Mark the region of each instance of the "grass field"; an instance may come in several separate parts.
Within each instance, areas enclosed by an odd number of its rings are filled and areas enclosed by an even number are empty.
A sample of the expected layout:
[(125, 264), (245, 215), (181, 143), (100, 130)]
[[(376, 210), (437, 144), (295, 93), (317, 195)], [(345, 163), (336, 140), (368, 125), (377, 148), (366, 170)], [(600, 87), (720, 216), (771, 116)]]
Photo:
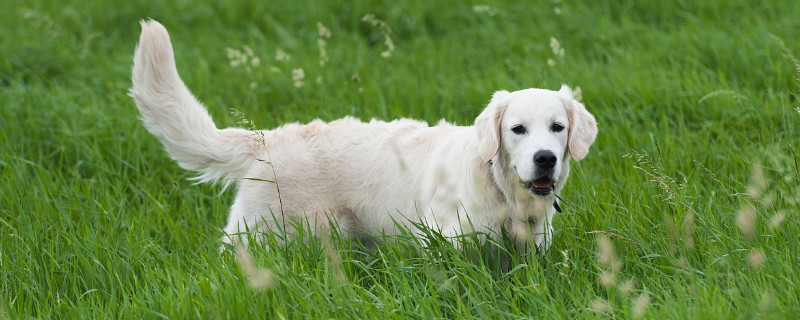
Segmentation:
[[(800, 167), (799, 65), (791, 56), (800, 56), (800, 1), (535, 1), (529, 2), (397, 1), (252, 1), (238, 5), (225, 1), (149, 1), (122, 5), (112, 1), (9, 1), (0, 4), (0, 318), (263, 318), (360, 319), (389, 318), (795, 318), (800, 312)], [(328, 241), (294, 243), (269, 251), (251, 247), (252, 263), (272, 271), (271, 284), (255, 288), (232, 254), (220, 255), (218, 241), (234, 191), (210, 185), (194, 185), (143, 126), (127, 93), (140, 19), (157, 18), (170, 30), (182, 77), (221, 126), (236, 126), (234, 107), (265, 129), (293, 121), (332, 120), (347, 115), (388, 120), (403, 117), (470, 125), (495, 90), (534, 87), (557, 89), (563, 83), (581, 88), (583, 104), (598, 118), (600, 133), (587, 158), (576, 164), (562, 198), (564, 213), (555, 216), (555, 243), (541, 259), (533, 255), (513, 258), (509, 272), (500, 272), (492, 251), (473, 243), (462, 253), (435, 235), (421, 240), (402, 237), (372, 250), (337, 236)]]

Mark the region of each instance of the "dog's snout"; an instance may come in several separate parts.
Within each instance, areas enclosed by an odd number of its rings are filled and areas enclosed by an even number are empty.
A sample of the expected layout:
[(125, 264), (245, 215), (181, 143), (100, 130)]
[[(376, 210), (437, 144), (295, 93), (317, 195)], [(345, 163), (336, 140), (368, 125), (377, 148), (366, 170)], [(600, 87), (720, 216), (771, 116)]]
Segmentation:
[(534, 162), (537, 167), (544, 169), (550, 169), (554, 167), (557, 161), (556, 155), (552, 151), (546, 150), (542, 150), (534, 153)]

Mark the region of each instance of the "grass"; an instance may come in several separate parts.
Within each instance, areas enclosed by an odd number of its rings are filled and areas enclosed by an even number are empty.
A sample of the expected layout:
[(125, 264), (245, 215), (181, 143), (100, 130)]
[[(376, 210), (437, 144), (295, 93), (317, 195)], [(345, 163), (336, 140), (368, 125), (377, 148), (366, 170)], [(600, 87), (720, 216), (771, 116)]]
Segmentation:
[[(0, 318), (576, 318), (792, 318), (798, 314), (800, 207), (798, 68), (790, 56), (800, 54), (800, 6), (794, 1), (727, 1), (721, 2), (623, 1), (594, 3), (570, 1), (500, 2), (364, 2), (275, 1), (238, 4), (215, 1), (174, 1), (133, 3), (11, 0), (0, 3), (0, 256)], [(557, 88), (563, 83), (580, 87), (585, 105), (598, 119), (601, 131), (587, 158), (576, 164), (556, 220), (555, 243), (543, 257), (523, 256), (512, 259), (509, 272), (499, 272), (492, 251), (475, 242), (462, 253), (432, 234), (430, 240), (400, 237), (373, 250), (340, 237), (290, 244), (270, 252), (252, 247), (253, 265), (271, 270), (272, 285), (254, 290), (232, 254), (218, 254), (219, 240), (233, 193), (211, 185), (192, 185), (192, 174), (179, 169), (143, 127), (127, 91), (139, 20), (152, 17), (170, 29), (183, 79), (207, 106), (220, 127), (237, 125), (228, 108), (240, 109), (260, 127), (353, 115), (363, 119), (408, 117), (469, 125), (496, 89)], [(370, 13), (384, 24), (361, 20)], [(553, 39), (563, 51), (553, 50)]]

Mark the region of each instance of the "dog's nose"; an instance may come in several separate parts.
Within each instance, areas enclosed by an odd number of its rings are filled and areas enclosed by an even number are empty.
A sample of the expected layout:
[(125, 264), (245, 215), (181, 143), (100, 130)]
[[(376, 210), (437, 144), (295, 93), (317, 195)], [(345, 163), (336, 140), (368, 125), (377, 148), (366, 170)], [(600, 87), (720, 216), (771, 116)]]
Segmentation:
[(535, 165), (543, 169), (550, 169), (554, 167), (557, 161), (556, 155), (552, 151), (546, 150), (542, 150), (534, 153), (534, 161)]

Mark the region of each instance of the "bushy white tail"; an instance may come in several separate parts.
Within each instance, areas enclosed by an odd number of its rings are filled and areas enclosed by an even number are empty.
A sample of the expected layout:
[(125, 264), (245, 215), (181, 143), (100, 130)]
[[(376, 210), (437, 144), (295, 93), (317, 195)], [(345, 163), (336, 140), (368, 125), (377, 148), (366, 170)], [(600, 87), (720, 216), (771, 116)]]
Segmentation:
[[(135, 52), (132, 76), (133, 88), (129, 91), (142, 115), (142, 119), (147, 129), (161, 141), (170, 155), (182, 168), (202, 172), (197, 179), (202, 182), (215, 181), (224, 177), (233, 178), (243, 178), (256, 159), (257, 144), (250, 139), (253, 133), (243, 129), (233, 128), (218, 130), (204, 106), (196, 100), (179, 77), (168, 33), (162, 25), (155, 21), (150, 20), (141, 22), (142, 30), (140, 40)], [(232, 180), (226, 180), (225, 185), (229, 184)]]

